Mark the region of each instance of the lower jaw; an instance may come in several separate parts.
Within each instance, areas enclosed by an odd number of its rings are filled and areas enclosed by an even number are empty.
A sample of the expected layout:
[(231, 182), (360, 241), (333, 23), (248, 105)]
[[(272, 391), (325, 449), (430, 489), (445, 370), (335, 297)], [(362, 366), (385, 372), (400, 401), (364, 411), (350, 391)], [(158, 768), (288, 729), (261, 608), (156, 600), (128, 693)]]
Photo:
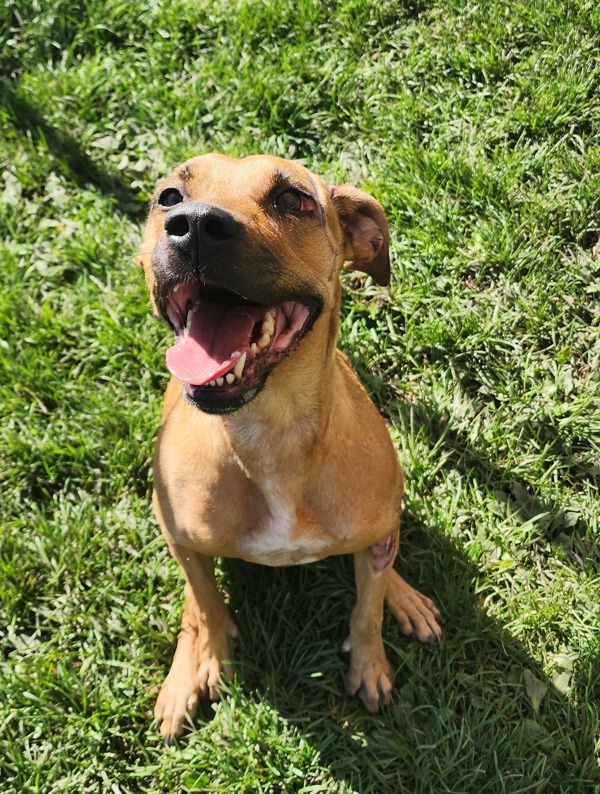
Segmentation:
[(231, 413), (240, 409), (252, 401), (263, 388), (266, 378), (265, 376), (259, 383), (245, 391), (231, 396), (221, 392), (213, 391), (213, 387), (206, 388), (200, 387), (194, 387), (187, 384), (183, 384), (183, 395), (186, 402), (207, 414), (224, 414)]

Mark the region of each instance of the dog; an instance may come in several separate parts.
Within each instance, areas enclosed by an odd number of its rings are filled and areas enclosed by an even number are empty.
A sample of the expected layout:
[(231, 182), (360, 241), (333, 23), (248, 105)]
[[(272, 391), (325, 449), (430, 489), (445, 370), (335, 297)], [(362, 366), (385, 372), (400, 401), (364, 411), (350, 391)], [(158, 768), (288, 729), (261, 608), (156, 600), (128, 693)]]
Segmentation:
[(214, 580), (214, 557), (231, 557), (269, 566), (289, 566), (341, 554), (353, 554), (357, 594), (343, 650), (351, 652), (346, 688), (349, 695), (358, 694), (370, 713), (390, 702), (393, 674), (384, 650), (381, 631), (385, 601), (405, 634), (432, 645), (441, 641), (440, 614), (435, 604), (404, 581), (392, 566), (397, 553), (404, 476), (386, 426), (343, 354), (337, 349), (342, 267), (361, 271), (383, 286), (390, 280), (388, 223), (381, 205), (367, 193), (349, 185), (330, 186), (299, 163), (260, 154), (239, 159), (213, 153), (186, 161), (159, 185), (152, 200), (138, 259), (143, 268), (155, 313), (172, 327), (176, 340), (165, 356), (172, 377), (168, 385), (154, 462), (154, 510), (168, 545), (186, 580), (182, 622), (173, 661), (155, 706), (155, 718), (167, 745), (181, 733), (186, 719), (195, 715), (201, 695), (216, 699), (221, 676), (231, 677), (230, 646), (238, 632)]

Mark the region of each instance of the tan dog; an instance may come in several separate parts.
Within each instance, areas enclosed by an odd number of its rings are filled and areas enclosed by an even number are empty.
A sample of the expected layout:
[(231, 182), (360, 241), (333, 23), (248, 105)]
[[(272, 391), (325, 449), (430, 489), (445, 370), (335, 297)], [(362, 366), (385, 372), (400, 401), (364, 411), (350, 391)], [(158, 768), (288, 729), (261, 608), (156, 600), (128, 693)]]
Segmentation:
[(155, 706), (155, 717), (168, 744), (181, 732), (186, 715), (194, 716), (201, 693), (215, 697), (220, 674), (230, 674), (230, 641), (237, 631), (214, 581), (214, 556), (234, 557), (269, 566), (307, 563), (334, 554), (354, 554), (357, 596), (344, 649), (351, 652), (347, 692), (359, 695), (370, 712), (389, 702), (393, 675), (383, 648), (381, 628), (385, 600), (405, 633), (430, 644), (440, 640), (439, 613), (433, 602), (409, 586), (392, 568), (398, 545), (403, 476), (385, 424), (342, 354), (336, 348), (341, 289), (338, 274), (342, 266), (364, 271), (380, 284), (389, 283), (388, 226), (381, 206), (368, 194), (349, 186), (331, 187), (297, 163), (266, 156), (254, 156), (239, 160), (213, 154), (189, 160), (158, 186), (151, 208), (140, 256), (156, 313), (173, 327), (177, 338), (166, 359), (171, 373), (154, 464), (154, 509), (170, 548), (186, 578), (184, 613), (173, 663)]

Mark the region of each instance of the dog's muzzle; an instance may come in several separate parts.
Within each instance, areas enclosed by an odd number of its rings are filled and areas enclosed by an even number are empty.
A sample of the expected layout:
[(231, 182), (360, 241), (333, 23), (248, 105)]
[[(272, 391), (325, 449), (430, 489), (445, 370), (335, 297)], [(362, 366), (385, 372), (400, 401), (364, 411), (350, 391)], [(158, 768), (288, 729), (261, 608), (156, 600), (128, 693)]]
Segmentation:
[(276, 283), (280, 265), (269, 252), (261, 257), (261, 249), (250, 245), (242, 224), (222, 208), (197, 202), (191, 202), (175, 206), (165, 217), (163, 243), (155, 251), (153, 262), (157, 278), (156, 305), (175, 332), (175, 343), (167, 352), (167, 365), (171, 373), (183, 382), (185, 397), (207, 413), (223, 413), (235, 410), (248, 402), (261, 390), (269, 373), (279, 361), (294, 350), (311, 327), (322, 308), (321, 299), (311, 294), (278, 290)]

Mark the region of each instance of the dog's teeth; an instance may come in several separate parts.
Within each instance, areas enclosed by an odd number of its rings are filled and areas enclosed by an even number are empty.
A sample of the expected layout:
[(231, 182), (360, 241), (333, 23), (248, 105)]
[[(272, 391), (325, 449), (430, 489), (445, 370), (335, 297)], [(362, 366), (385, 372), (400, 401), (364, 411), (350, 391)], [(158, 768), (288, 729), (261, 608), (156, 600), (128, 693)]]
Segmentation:
[(208, 386), (216, 386), (216, 380), (213, 380), (208, 382)]
[(275, 329), (275, 319), (273, 314), (270, 309), (265, 315), (261, 328), (262, 333), (270, 336), (274, 333)]
[(220, 377), (216, 379), (216, 383), (218, 387), (223, 386), (224, 382), (224, 378), (222, 377)]
[(193, 307), (188, 310), (186, 318), (183, 329), (184, 333), (184, 338), (187, 338), (189, 334), (189, 330), (192, 322), (192, 316), (196, 309), (197, 308)]
[(230, 385), (235, 381), (236, 377), (233, 372), (230, 372), (226, 374), (225, 379), (228, 385)]
[(266, 348), (269, 344), (271, 340), (271, 336), (269, 334), (265, 333), (264, 333), (258, 341), (258, 347), (262, 349)]
[(253, 353), (256, 354), (259, 352), (259, 349), (256, 343), (252, 343), (251, 348), (250, 348)]
[(241, 379), (243, 370), (246, 360), (247, 355), (245, 351), (237, 361), (232, 371), (235, 378)]

